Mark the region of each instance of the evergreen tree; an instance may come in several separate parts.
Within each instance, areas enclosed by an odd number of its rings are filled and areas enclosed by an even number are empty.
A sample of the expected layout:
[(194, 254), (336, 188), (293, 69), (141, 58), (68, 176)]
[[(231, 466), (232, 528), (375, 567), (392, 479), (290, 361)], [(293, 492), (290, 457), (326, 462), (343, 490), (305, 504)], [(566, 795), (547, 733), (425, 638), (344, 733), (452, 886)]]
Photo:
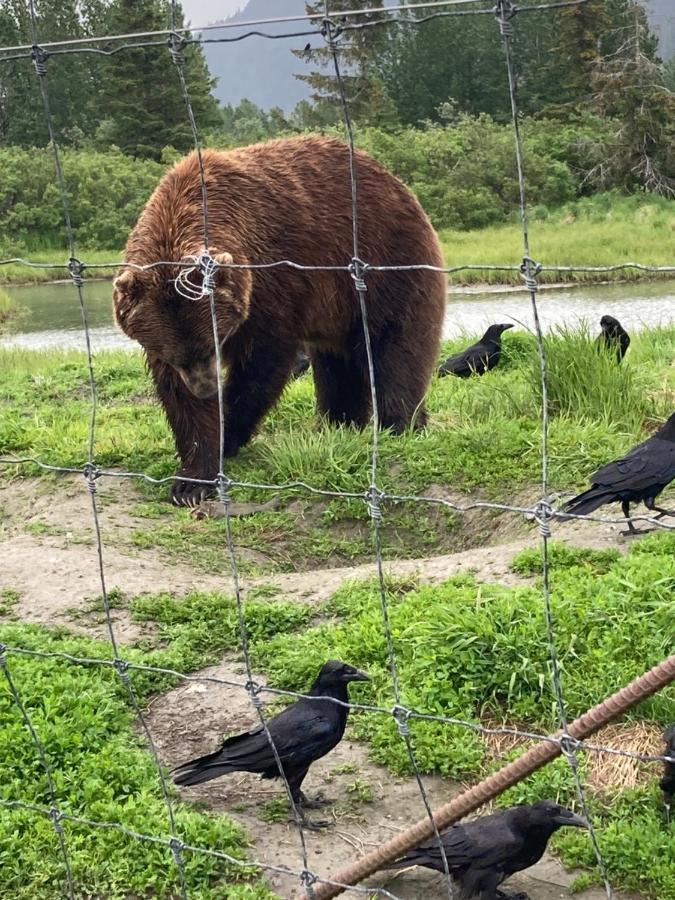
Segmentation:
[[(52, 119), (57, 139), (67, 144), (92, 132), (100, 117), (90, 104), (92, 89), (94, 83), (93, 70), (97, 63), (93, 57), (86, 54), (63, 54), (48, 58), (45, 83), (49, 97)], [(48, 134), (39, 81), (30, 59), (21, 59), (0, 65), (0, 140), (6, 143), (27, 146), (39, 146), (47, 143)], [(87, 23), (77, 0), (37, 0), (35, 6), (39, 44), (64, 39), (86, 37)], [(3, 45), (31, 44), (33, 40), (28, 4), (20, 0), (4, 0), (0, 9), (0, 40)], [(85, 16), (89, 6), (85, 4)]]
[[(193, 139), (178, 76), (167, 47), (155, 46), (126, 50), (107, 59), (104, 65), (104, 81), (97, 101), (106, 116), (98, 133), (99, 142), (111, 142), (130, 155), (160, 159), (163, 146), (170, 146), (185, 152), (193, 146)], [(169, 22), (170, 4), (162, 0), (113, 0), (106, 13), (107, 32), (113, 34), (144, 32), (165, 28)], [(197, 124), (200, 129), (207, 129), (218, 124), (220, 118), (216, 101), (210, 92), (215, 82), (210, 78), (201, 46), (192, 43), (184, 49), (184, 71)], [(179, 33), (184, 20), (180, 8), (177, 26)]]
[(666, 86), (664, 68), (656, 56), (656, 38), (650, 29), (644, 9), (636, 2), (626, 3), (624, 22), (612, 37), (622, 39), (613, 52), (598, 62), (593, 80), (599, 112), (617, 120), (618, 126), (611, 140), (611, 150), (599, 144), (597, 150), (600, 161), (590, 173), (591, 179), (602, 185), (618, 183), (631, 190), (639, 187), (675, 198), (675, 95)]
[[(393, 106), (389, 99), (377, 69), (376, 60), (386, 40), (387, 25), (348, 30), (339, 38), (339, 62), (342, 81), (351, 116), (361, 122), (374, 125), (391, 124), (395, 117)], [(293, 52), (296, 56), (319, 67), (310, 73), (295, 76), (312, 87), (313, 109), (302, 102), (295, 111), (295, 120), (302, 120), (305, 126), (321, 126), (342, 120), (341, 98), (334, 69), (332, 52), (326, 45)], [(337, 28), (346, 24), (363, 24), (381, 19), (379, 11), (383, 8), (383, 0), (368, 0), (365, 6), (377, 10), (353, 20), (347, 17), (334, 23)], [(339, 0), (340, 10), (358, 9), (364, 7), (364, 0)], [(307, 14), (322, 14), (324, 10), (323, 2), (306, 2)]]

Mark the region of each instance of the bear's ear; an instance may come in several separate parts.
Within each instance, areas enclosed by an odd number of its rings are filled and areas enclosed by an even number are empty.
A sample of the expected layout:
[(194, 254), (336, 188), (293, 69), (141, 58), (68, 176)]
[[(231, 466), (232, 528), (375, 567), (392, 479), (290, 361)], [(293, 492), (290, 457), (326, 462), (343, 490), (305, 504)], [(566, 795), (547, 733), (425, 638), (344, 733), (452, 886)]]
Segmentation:
[(243, 254), (237, 253), (237, 267), (229, 268), (234, 262), (233, 254), (227, 251), (219, 251), (213, 248), (209, 248), (210, 255), (218, 265), (224, 267), (218, 269), (215, 275), (215, 292), (225, 310), (226, 308), (234, 326), (234, 322), (238, 325), (248, 317), (252, 287), (252, 274), (250, 270), (239, 266), (246, 264), (247, 260)]
[(136, 305), (147, 288), (147, 280), (143, 277), (143, 273), (130, 269), (126, 269), (113, 280), (113, 300), (115, 310), (118, 320), (122, 323), (131, 310)]

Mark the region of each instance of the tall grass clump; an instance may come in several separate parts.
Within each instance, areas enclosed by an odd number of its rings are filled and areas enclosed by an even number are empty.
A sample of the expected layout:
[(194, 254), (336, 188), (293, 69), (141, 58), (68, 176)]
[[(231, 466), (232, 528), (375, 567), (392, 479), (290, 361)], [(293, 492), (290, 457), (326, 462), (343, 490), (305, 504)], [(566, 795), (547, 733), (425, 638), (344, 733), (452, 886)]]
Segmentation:
[[(603, 424), (631, 432), (639, 431), (651, 411), (647, 383), (642, 370), (625, 361), (618, 363), (615, 355), (591, 337), (587, 324), (583, 323), (576, 331), (560, 326), (544, 339), (548, 377), (548, 408), (552, 415)], [(529, 369), (530, 388), (541, 406), (542, 398), (541, 373), (539, 359), (535, 357)]]
[(11, 297), (4, 291), (0, 287), (0, 330), (12, 319), (20, 314), (21, 309)]

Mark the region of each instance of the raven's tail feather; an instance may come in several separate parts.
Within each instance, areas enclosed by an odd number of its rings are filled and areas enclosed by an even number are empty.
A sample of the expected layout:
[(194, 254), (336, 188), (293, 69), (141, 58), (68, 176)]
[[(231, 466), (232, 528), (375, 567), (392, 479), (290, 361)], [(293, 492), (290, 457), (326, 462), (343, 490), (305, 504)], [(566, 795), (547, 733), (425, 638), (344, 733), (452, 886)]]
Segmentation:
[(222, 756), (222, 750), (218, 751), (190, 761), (179, 766), (171, 773), (175, 784), (183, 786), (195, 785), (208, 781), (235, 770), (230, 762)]
[(605, 503), (610, 502), (615, 498), (613, 492), (601, 487), (592, 487), (592, 488), (572, 498), (561, 507), (564, 512), (582, 515), (593, 512)]

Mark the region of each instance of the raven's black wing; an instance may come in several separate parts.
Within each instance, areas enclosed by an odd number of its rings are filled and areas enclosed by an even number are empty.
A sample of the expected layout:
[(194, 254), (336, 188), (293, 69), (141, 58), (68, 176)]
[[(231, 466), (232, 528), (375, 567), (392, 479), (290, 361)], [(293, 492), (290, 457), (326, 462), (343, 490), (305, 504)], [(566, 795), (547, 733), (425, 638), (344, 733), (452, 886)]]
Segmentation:
[(485, 371), (490, 353), (488, 348), (484, 345), (479, 343), (471, 346), (460, 353), (450, 357), (442, 364), (439, 370), (440, 374), (452, 374), (462, 377), (467, 377), (472, 375), (477, 372), (481, 374)]
[(675, 478), (675, 443), (654, 436), (636, 447), (624, 457), (609, 463), (594, 473), (591, 477), (592, 484), (609, 487), (617, 491), (626, 490), (634, 490), (639, 491), (657, 484), (666, 484)]
[[(301, 703), (295, 703), (268, 722), (268, 728), (278, 754), (284, 767), (295, 768), (306, 767), (325, 754), (339, 742), (342, 732), (332, 710), (318, 711)], [(174, 770), (174, 779), (177, 784), (197, 784), (233, 771), (248, 771), (274, 777), (279, 773), (273, 751), (264, 729), (261, 727), (227, 739), (218, 751), (191, 761)]]

